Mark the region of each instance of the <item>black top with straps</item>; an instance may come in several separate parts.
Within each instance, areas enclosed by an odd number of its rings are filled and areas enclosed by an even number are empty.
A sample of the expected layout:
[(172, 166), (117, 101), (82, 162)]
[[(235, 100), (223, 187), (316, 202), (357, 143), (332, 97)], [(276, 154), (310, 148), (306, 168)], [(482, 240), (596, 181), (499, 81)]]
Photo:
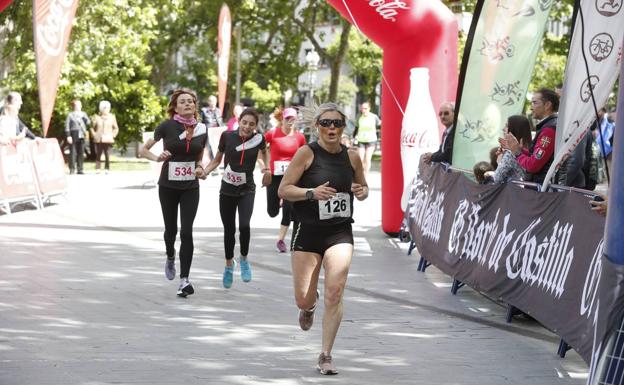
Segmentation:
[(308, 169), (304, 171), (297, 185), (303, 188), (314, 188), (329, 181), (329, 186), (337, 190), (336, 197), (326, 201), (298, 201), (293, 204), (298, 220), (304, 224), (323, 226), (345, 223), (352, 223), (353, 203), (353, 195), (351, 188), (355, 173), (350, 160), (347, 147), (341, 144), (341, 151), (337, 153), (331, 153), (322, 148), (316, 141), (308, 144), (314, 155), (313, 161)]
[(258, 133), (244, 140), (237, 131), (224, 131), (221, 136), (218, 147), (219, 152), (224, 153), (224, 162), (225, 170), (221, 185), (220, 193), (225, 195), (234, 196), (241, 196), (246, 194), (255, 192), (255, 186), (253, 174), (259, 151), (266, 149), (266, 143), (263, 135)]
[(154, 133), (154, 141), (163, 140), (163, 149), (171, 152), (171, 157), (163, 162), (158, 185), (182, 190), (199, 188), (199, 184), (197, 179), (194, 175), (196, 162), (201, 155), (206, 145), (207, 139), (207, 132), (206, 127), (203, 123), (199, 123), (195, 126), (193, 136), (187, 147), (186, 132), (183, 124), (171, 119), (160, 124), (156, 129)]

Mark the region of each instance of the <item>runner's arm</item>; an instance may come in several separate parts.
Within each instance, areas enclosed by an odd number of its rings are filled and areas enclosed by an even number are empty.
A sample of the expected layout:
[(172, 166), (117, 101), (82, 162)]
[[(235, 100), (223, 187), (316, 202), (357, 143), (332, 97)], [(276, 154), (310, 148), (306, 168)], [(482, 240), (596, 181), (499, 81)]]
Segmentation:
[(350, 151), (348, 152), (351, 164), (355, 172), (354, 179), (353, 183), (351, 188), (354, 195), (357, 199), (361, 201), (367, 198), (369, 193), (369, 189), (364, 174), (363, 167), (361, 159), (356, 151)]

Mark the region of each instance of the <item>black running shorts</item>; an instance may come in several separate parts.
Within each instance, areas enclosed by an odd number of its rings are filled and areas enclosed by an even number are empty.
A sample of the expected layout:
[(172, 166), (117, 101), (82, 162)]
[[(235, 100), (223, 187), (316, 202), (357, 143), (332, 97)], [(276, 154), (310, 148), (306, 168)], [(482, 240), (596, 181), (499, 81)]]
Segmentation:
[(296, 223), (296, 228), (293, 229), (293, 239), (291, 251), (315, 252), (323, 257), (327, 249), (335, 245), (343, 243), (354, 244), (351, 223), (347, 222), (334, 225), (326, 226), (320, 226), (308, 225), (300, 223)]

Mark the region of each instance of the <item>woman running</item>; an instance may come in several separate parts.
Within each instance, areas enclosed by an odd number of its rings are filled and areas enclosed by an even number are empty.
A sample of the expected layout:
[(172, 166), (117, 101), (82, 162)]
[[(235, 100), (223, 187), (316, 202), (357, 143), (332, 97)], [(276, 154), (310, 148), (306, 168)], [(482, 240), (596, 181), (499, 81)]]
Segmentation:
[(224, 288), (231, 288), (233, 281), (233, 272), (236, 265), (234, 258), (234, 253), (236, 226), (236, 213), (238, 209), (240, 252), (240, 265), (241, 279), (245, 282), (251, 281), (252, 277), (251, 267), (247, 259), (250, 239), (250, 221), (253, 211), (256, 186), (253, 179), (253, 172), (260, 152), (260, 161), (264, 174), (269, 173), (270, 169), (265, 167), (268, 161), (268, 154), (266, 150), (266, 143), (262, 134), (255, 132), (260, 117), (254, 109), (248, 108), (243, 110), (238, 119), (239, 125), (237, 130), (224, 132), (221, 136), (216, 156), (206, 167), (201, 177), (204, 178), (218, 166), (224, 157), (225, 169), (221, 185), (219, 202), (221, 219), (224, 227), (224, 243), (226, 264), (223, 276), (223, 284)]
[(360, 156), (340, 143), (345, 124), (345, 114), (333, 103), (324, 103), (315, 110), (311, 122), (318, 131), (318, 140), (299, 149), (290, 164), (279, 187), (279, 197), (292, 202), (299, 222), (293, 231), (292, 264), (295, 300), (299, 310), (299, 323), (302, 330), (309, 330), (312, 325), (318, 295), (317, 288), (321, 267), (324, 267), (324, 307), (322, 338), (322, 351), (318, 358), (318, 369), (321, 374), (338, 374), (331, 353), (343, 312), (343, 295), (353, 252), (352, 217), (354, 195), (359, 201), (369, 196)]
[[(278, 195), (278, 188), (286, 170), (298, 148), (306, 144), (304, 135), (294, 129), (297, 112), (294, 108), (287, 108), (283, 110), (278, 110), (273, 114), (278, 123), (277, 127), (269, 131), (265, 134), (265, 138), (270, 150), (270, 174), (265, 174), (263, 184), (267, 186), (267, 211), (270, 217), (275, 217), (279, 214), (280, 208), (280, 199)], [(282, 217), (280, 227), (278, 240), (276, 246), (279, 252), (284, 253), (288, 250), (284, 240), (289, 228), (291, 220), (292, 203), (284, 199), (281, 204), (282, 210)]]
[[(158, 126), (154, 133), (154, 138), (147, 141), (140, 151), (141, 156), (152, 161), (163, 162), (159, 179), (159, 196), (165, 228), (164, 235), (166, 254), (165, 275), (170, 281), (176, 277), (174, 245), (177, 233), (178, 211), (179, 207), (181, 228), (180, 233), (181, 243), (179, 255), (180, 263), (180, 284), (177, 292), (178, 296), (185, 297), (194, 293), (193, 285), (188, 280), (194, 250), (192, 230), (199, 202), (199, 185), (197, 177), (202, 175), (201, 161), (205, 150), (207, 139), (206, 125), (198, 122), (197, 98), (193, 91), (178, 88), (171, 96), (167, 111), (170, 118)], [(154, 144), (161, 140), (163, 141), (163, 152), (158, 156), (149, 151)]]

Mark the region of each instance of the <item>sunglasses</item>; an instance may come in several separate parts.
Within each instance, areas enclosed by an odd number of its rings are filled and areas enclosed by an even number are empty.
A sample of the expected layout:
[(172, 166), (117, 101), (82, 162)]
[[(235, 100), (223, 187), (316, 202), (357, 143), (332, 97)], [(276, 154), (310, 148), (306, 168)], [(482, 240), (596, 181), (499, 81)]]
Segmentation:
[(341, 119), (322, 119), (318, 121), (318, 122), (321, 127), (329, 127), (333, 124), (334, 128), (340, 128), (345, 127), (345, 121)]

